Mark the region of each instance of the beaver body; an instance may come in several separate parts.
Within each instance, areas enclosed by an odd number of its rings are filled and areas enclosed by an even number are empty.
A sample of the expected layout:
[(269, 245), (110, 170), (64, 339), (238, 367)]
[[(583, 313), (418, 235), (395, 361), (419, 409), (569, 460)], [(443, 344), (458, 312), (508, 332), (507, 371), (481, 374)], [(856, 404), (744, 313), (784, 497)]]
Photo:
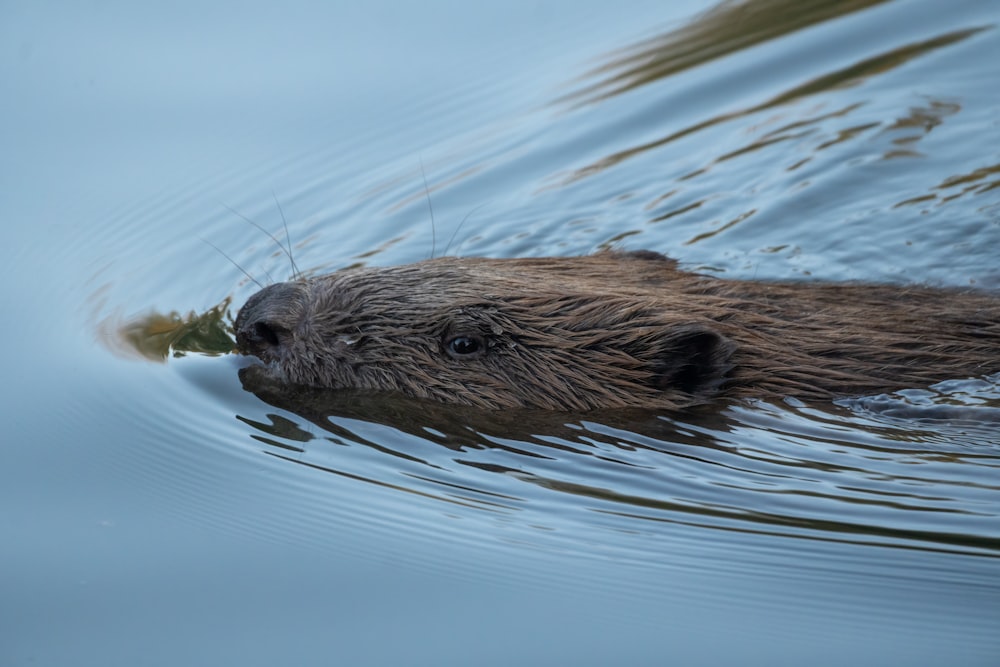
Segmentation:
[(396, 392), (412, 397), (490, 409), (522, 407), (561, 410), (612, 408), (680, 408), (722, 397), (829, 399), (928, 385), (939, 380), (988, 374), (1000, 370), (1000, 298), (972, 291), (878, 285), (734, 281), (680, 271), (672, 260), (651, 251), (605, 252), (583, 257), (522, 259), (442, 258), (396, 267), (350, 269), (322, 276), (272, 285), (251, 296), (234, 323), (239, 351), (259, 357), (281, 382), (318, 387)]

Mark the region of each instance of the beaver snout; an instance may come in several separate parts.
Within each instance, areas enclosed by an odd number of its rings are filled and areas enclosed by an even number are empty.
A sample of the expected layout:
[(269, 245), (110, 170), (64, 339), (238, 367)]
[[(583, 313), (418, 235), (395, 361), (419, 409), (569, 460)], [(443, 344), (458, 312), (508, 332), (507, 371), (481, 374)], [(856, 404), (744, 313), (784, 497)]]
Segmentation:
[(237, 347), (241, 353), (255, 356), (265, 361), (277, 358), (279, 350), (291, 343), (293, 333), (302, 321), (305, 301), (303, 289), (300, 285), (293, 283), (279, 283), (264, 288), (250, 298), (238, 314), (234, 326), (236, 335)]

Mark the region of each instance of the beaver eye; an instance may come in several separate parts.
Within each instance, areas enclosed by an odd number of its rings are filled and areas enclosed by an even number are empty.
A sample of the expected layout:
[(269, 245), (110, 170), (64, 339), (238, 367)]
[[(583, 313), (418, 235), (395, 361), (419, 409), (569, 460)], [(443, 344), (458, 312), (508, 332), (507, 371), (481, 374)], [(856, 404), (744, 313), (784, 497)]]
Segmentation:
[(450, 338), (445, 342), (445, 347), (449, 355), (456, 359), (469, 359), (477, 357), (482, 354), (484, 347), (482, 339), (476, 336), (464, 335), (458, 335)]

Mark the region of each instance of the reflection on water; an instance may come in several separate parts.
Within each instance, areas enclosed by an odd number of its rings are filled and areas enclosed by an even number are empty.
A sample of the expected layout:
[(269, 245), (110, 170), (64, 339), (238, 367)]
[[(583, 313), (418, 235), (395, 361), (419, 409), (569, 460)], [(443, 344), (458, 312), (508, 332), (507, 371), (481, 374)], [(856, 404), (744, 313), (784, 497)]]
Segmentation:
[(795, 0), (750, 0), (746, 2), (722, 2), (681, 28), (637, 43), (610, 55), (608, 62), (588, 72), (583, 80), (598, 79), (564, 99), (581, 104), (598, 102), (707, 63), (808, 28), (817, 24), (851, 14), (882, 3), (887, 0), (816, 0), (805, 3)]
[(130, 319), (123, 323), (116, 318), (106, 318), (99, 324), (100, 340), (114, 352), (130, 356), (137, 355), (152, 361), (164, 361), (171, 355), (178, 357), (190, 353), (197, 353), (214, 356), (230, 353), (235, 350), (235, 342), (232, 336), (232, 318), (229, 311), (231, 299), (227, 297), (223, 301), (202, 313), (190, 312), (183, 316), (175, 310), (167, 314), (156, 312)]
[[(660, 138), (610, 154), (566, 176), (562, 184), (568, 184), (615, 166), (638, 155), (661, 148), (680, 139), (720, 124), (731, 122), (795, 102), (803, 98), (858, 84), (874, 76), (891, 70), (938, 49), (958, 43), (987, 28), (973, 28), (945, 34), (935, 38), (893, 49), (807, 81), (751, 107), (718, 115), (672, 132)], [(862, 104), (855, 103), (833, 111), (823, 111), (810, 118), (800, 119), (768, 132), (745, 145), (716, 157), (713, 162), (683, 176), (683, 181), (707, 172), (713, 165), (745, 155), (779, 142), (804, 137), (810, 133), (809, 127), (835, 118), (848, 116)], [(816, 147), (818, 151), (878, 127), (879, 123), (866, 123), (841, 130), (836, 139), (822, 142)], [(956, 104), (932, 101), (925, 115), (932, 111), (936, 122), (927, 127), (926, 119), (921, 124), (928, 132), (945, 115), (957, 112)], [(628, 69), (634, 62), (645, 63), (652, 55), (644, 53), (613, 65)], [(656, 80), (630, 73), (628, 77), (640, 79), (616, 93)], [(658, 78), (676, 73), (677, 67), (658, 71)], [(904, 118), (892, 125), (889, 130), (910, 124)], [(803, 166), (807, 160), (803, 160), (787, 167), (793, 169)], [(903, 153), (893, 152), (885, 157), (899, 156)], [(668, 50), (672, 49), (673, 43), (667, 40)], [(639, 71), (646, 71), (643, 63)]]
[(981, 194), (1000, 187), (1000, 163), (988, 166), (974, 169), (969, 173), (952, 176), (946, 179), (934, 189), (943, 190), (958, 189), (948, 193), (934, 194), (933, 197), (937, 198), (942, 202), (953, 200), (968, 193)]
[(960, 432), (968, 439), (980, 431), (985, 438), (984, 443), (993, 443), (998, 436), (997, 429), (1000, 425), (1000, 373), (981, 379), (952, 380), (938, 383), (926, 389), (915, 388), (869, 397), (862, 397), (840, 401), (841, 405), (882, 417), (897, 419), (904, 425), (909, 425), (915, 428), (922, 423), (943, 424), (949, 427), (964, 429)]
[[(264, 453), (310, 468), (488, 512), (516, 512), (532, 525), (547, 526), (546, 508), (559, 505), (592, 530), (605, 517), (618, 517), (607, 528), (648, 534), (657, 530), (640, 524), (651, 520), (710, 529), (898, 548), (1000, 556), (996, 501), (1000, 453), (962, 441), (951, 425), (915, 424), (856, 413), (796, 405), (734, 405), (670, 416), (638, 412), (571, 415), (527, 411), (485, 412), (391, 397), (280, 387), (250, 366), (240, 373), (246, 389), (298, 418), (272, 413), (269, 423), (239, 418), (259, 432), (252, 437), (266, 445)], [(376, 451), (395, 461), (373, 469), (358, 447)], [(621, 549), (646, 551), (655, 560), (661, 547), (624, 540)], [(979, 385), (979, 395), (1000, 404), (1000, 390)], [(585, 526), (575, 534), (583, 550), (587, 539)], [(982, 432), (995, 434), (996, 425), (983, 421)]]

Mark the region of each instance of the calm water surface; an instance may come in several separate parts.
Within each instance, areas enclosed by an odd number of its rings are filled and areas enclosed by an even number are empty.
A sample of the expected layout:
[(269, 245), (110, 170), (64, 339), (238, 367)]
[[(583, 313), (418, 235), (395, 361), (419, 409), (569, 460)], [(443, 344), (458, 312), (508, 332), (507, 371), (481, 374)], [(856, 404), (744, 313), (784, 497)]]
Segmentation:
[(997, 665), (1000, 643), (1000, 377), (942, 378), (942, 384), (825, 405), (784, 402), (722, 405), (680, 414), (486, 414), (366, 396), (281, 392), (259, 383), (230, 349), (226, 323), (257, 285), (289, 276), (290, 260), (256, 224), (291, 244), (297, 265), (308, 272), (416, 261), (437, 253), (485, 256), (575, 255), (610, 246), (664, 251), (691, 269), (742, 279), (862, 280), (1000, 289), (1000, 9), (992, 2), (747, 0), (741, 3), (519, 3), (489, 7), (456, 5), (182, 4), (156, 11), (118, 3), (5, 5), (0, 9), (3, 255), (4, 444), (0, 448), (0, 664), (9, 665), (343, 664), (348, 665), (881, 665)]

